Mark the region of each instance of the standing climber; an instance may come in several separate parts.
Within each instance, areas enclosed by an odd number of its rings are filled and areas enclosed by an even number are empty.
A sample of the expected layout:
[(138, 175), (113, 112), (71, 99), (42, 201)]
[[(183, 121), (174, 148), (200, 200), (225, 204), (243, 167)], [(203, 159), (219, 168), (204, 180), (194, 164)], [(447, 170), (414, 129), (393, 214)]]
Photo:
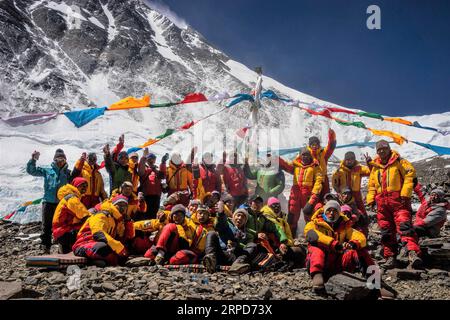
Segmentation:
[(33, 152), (30, 159), (27, 164), (26, 170), (28, 174), (38, 177), (44, 177), (44, 195), (42, 205), (42, 224), (41, 243), (45, 253), (49, 253), (52, 243), (52, 223), (54, 214), (59, 201), (57, 197), (57, 193), (60, 187), (70, 182), (71, 178), (71, 174), (66, 161), (66, 156), (62, 149), (57, 149), (53, 158), (53, 161), (50, 168), (37, 167), (36, 163), (40, 156), (40, 152), (36, 151)]
[(352, 195), (358, 209), (365, 214), (366, 214), (364, 203), (361, 192), (361, 177), (367, 177), (370, 175), (370, 171), (369, 167), (360, 164), (356, 159), (355, 153), (350, 151), (345, 154), (344, 159), (340, 164), (339, 168), (333, 173), (332, 180), (332, 184), (334, 189), (338, 194), (342, 193), (344, 189), (348, 188), (352, 191), (353, 195)]
[(329, 127), (328, 134), (328, 142), (326, 148), (321, 148), (320, 141), (318, 137), (314, 136), (309, 138), (308, 148), (314, 160), (316, 160), (319, 164), (323, 178), (322, 182), (323, 186), (320, 196), (321, 201), (324, 195), (330, 192), (329, 181), (327, 174), (327, 169), (328, 161), (335, 149), (336, 145), (336, 135), (334, 131)]
[(304, 218), (307, 223), (311, 219), (315, 205), (319, 202), (319, 195), (323, 186), (322, 183), (322, 174), (318, 162), (314, 160), (309, 149), (303, 148), (295, 159), (290, 163), (287, 162), (280, 157), (280, 167), (284, 170), (294, 175), (293, 184), (291, 188), (289, 200), (288, 221), (293, 235), (296, 235), (297, 229), (297, 225), (302, 209), (304, 214)]
[(418, 243), (417, 235), (412, 225), (411, 212), (411, 197), (413, 189), (413, 180), (416, 176), (416, 171), (410, 162), (400, 157), (399, 153), (391, 149), (388, 142), (384, 140), (380, 140), (376, 144), (377, 157), (371, 163), (371, 172), (369, 180), (367, 199), (367, 204), (372, 207), (377, 207), (377, 219), (382, 235), (381, 241), (383, 246), (383, 253), (386, 260), (384, 268), (393, 268), (396, 264), (396, 257), (398, 249), (397, 234), (399, 234), (402, 242), (406, 247), (411, 268), (420, 268), (422, 264), (420, 256), (421, 252)]
[(156, 160), (156, 155), (149, 152), (148, 148), (145, 148), (142, 156), (139, 162), (138, 169), (138, 173), (140, 177), (140, 184), (147, 206), (146, 219), (154, 219), (159, 209), (162, 191), (162, 181), (165, 177), (166, 171), (166, 162), (169, 158), (169, 154), (165, 154), (162, 159), (159, 168), (159, 170), (155, 164)]
[(82, 177), (86, 179), (88, 184), (86, 192), (82, 196), (81, 201), (88, 209), (93, 207), (107, 198), (107, 195), (104, 189), (104, 183), (102, 175), (99, 171), (100, 167), (97, 163), (97, 155), (93, 152), (87, 155), (83, 153), (79, 160), (76, 163), (72, 172), (72, 177)]

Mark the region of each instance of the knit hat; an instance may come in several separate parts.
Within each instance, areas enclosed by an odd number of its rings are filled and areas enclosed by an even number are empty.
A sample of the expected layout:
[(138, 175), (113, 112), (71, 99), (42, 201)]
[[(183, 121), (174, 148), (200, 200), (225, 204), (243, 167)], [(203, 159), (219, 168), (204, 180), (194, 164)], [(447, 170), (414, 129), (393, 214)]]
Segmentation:
[(263, 198), (260, 196), (255, 194), (250, 200), (251, 202), (258, 201), (262, 203), (264, 202)]
[(90, 152), (87, 156), (88, 159), (97, 159), (97, 156), (95, 152)]
[(315, 143), (316, 144), (320, 145), (320, 141), (318, 137), (314, 136), (312, 137), (310, 137), (308, 143), (309, 147), (310, 146)]
[(274, 204), (280, 204), (279, 198), (278, 200), (276, 197), (270, 197), (267, 202), (267, 205), (270, 206)]
[(133, 152), (129, 154), (129, 158), (135, 157), (139, 157), (138, 153), (137, 152)]
[(352, 160), (356, 159), (355, 153), (351, 151), (347, 152), (346, 152), (344, 156), (344, 159), (347, 160)]
[(176, 152), (174, 152), (173, 154), (172, 152), (171, 159), (171, 163), (172, 161), (175, 165), (179, 165), (183, 162), (182, 161), (180, 153)]
[(61, 157), (67, 160), (66, 156), (63, 150), (59, 148), (55, 151), (54, 159), (53, 157), (54, 161), (57, 158)]
[(209, 165), (213, 164), (213, 154), (210, 152), (205, 152), (202, 157), (202, 161), (207, 165)]
[(237, 209), (233, 214), (233, 218), (235, 218), (235, 216), (239, 214), (243, 214), (245, 218), (245, 224), (248, 220), (248, 214), (247, 210), (243, 209), (239, 208), (241, 209)]
[(344, 212), (350, 212), (350, 213), (352, 212), (352, 208), (348, 205), (344, 205), (341, 207), (341, 211)]
[(378, 150), (382, 148), (389, 148), (390, 150), (390, 147), (389, 143), (385, 140), (381, 139), (383, 140), (379, 140), (376, 144), (376, 150)]
[(117, 205), (119, 203), (124, 203), (128, 204), (128, 198), (122, 195), (118, 195), (116, 196), (112, 199), (112, 203), (113, 205)]
[(196, 205), (200, 205), (201, 203), (202, 202), (198, 199), (192, 199), (194, 200), (190, 200), (189, 205), (189, 206)]
[(128, 155), (126, 151), (121, 151), (118, 155), (118, 157), (116, 158), (120, 159), (124, 157), (128, 158)]
[(128, 186), (129, 187), (133, 188), (133, 184), (129, 181), (125, 181), (121, 184), (121, 188)]
[(324, 200), (328, 200), (328, 201), (332, 200), (336, 200), (337, 201), (339, 199), (337, 195), (332, 193), (326, 193), (324, 196)]
[(219, 197), (220, 200), (220, 192), (215, 190), (211, 192), (211, 195), (214, 196), (215, 195)]
[(147, 159), (156, 159), (156, 155), (154, 153), (150, 153), (147, 155)]
[(439, 187), (434, 189), (430, 192), (433, 193), (435, 193), (438, 197), (439, 198), (443, 198), (445, 197), (445, 193), (443, 189)]
[(181, 204), (177, 204), (172, 207), (170, 215), (172, 216), (174, 213), (178, 212), (182, 212), (184, 216), (185, 214), (186, 216), (186, 208)]
[(81, 177), (77, 177), (75, 178), (74, 178), (71, 184), (76, 187), (79, 187), (81, 184), (86, 183), (87, 185), (88, 181), (85, 178)]
[(224, 194), (222, 197), (222, 201), (225, 203), (229, 201), (231, 201), (235, 199), (229, 194)]
[(341, 207), (338, 202), (334, 200), (331, 200), (327, 202), (324, 207), (324, 213), (327, 212), (328, 209), (333, 208), (337, 210), (339, 212), (341, 211)]
[(197, 209), (197, 213), (199, 211), (205, 211), (209, 212), (209, 208), (207, 206), (200, 204)]
[(352, 193), (352, 191), (349, 187), (345, 187), (342, 191), (341, 193), (343, 194), (346, 193)]
[(305, 148), (300, 149), (300, 153), (299, 153), (300, 155), (307, 154), (311, 155), (311, 153), (308, 148), (304, 147)]

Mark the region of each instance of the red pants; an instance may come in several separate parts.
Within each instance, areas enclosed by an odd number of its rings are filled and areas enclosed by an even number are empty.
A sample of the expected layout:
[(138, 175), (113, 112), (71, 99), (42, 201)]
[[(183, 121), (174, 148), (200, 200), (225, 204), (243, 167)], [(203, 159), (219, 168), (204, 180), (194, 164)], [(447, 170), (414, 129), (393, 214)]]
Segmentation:
[(156, 245), (149, 249), (147, 251), (144, 256), (148, 258), (154, 259), (159, 250), (165, 251), (165, 256), (166, 260), (169, 256), (169, 264), (192, 264), (197, 262), (197, 256), (192, 250), (188, 250), (188, 246), (187, 242), (183, 239), (179, 237), (177, 228), (175, 223), (170, 223), (165, 226), (162, 230)]
[(74, 245), (72, 249), (73, 249), (75, 255), (85, 257), (89, 259), (96, 260), (104, 260), (108, 265), (115, 266), (117, 265), (119, 260), (119, 256), (114, 252), (112, 250), (106, 243), (94, 241), (93, 240), (78, 245)]
[(355, 201), (355, 203), (357, 207), (363, 214), (367, 215), (367, 214), (364, 203), (362, 196), (360, 191), (355, 192), (354, 190), (353, 193), (353, 197)]
[(312, 193), (312, 189), (309, 187), (301, 187), (298, 185), (293, 185), (290, 192), (288, 212), (288, 219), (287, 219), (291, 229), (293, 235), (296, 235), (297, 226), (301, 211), (307, 203)]
[(384, 248), (383, 254), (385, 258), (396, 255), (398, 250), (398, 244), (396, 236), (397, 232), (399, 234), (402, 242), (406, 244), (408, 251), (414, 250), (420, 255), (420, 248), (418, 244), (418, 238), (412, 226), (411, 212), (401, 203), (399, 193), (397, 192), (388, 193), (380, 194), (376, 196), (377, 212), (377, 221), (382, 234), (381, 242)]
[(81, 197), (81, 201), (85, 206), (88, 209), (95, 207), (99, 202), (100, 204), (100, 200), (99, 196), (89, 195), (84, 195)]
[(309, 266), (309, 273), (313, 275), (318, 272), (325, 273), (330, 276), (342, 272), (342, 271), (355, 272), (362, 262), (368, 265), (374, 265), (373, 261), (367, 251), (368, 250), (347, 250), (343, 253), (336, 253), (322, 247), (309, 245), (308, 247), (307, 266)]
[(131, 246), (134, 252), (138, 254), (142, 254), (146, 252), (149, 248), (150, 249), (153, 244), (154, 243), (150, 240), (148, 236), (144, 235), (145, 236), (136, 236), (132, 241), (132, 242)]

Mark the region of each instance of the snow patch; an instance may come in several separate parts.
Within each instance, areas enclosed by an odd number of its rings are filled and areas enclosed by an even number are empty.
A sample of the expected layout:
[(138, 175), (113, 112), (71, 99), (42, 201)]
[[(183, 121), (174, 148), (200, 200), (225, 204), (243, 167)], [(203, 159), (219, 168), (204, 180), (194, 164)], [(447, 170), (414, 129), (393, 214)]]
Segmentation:
[(161, 15), (155, 11), (151, 11), (151, 12), (147, 14), (147, 17), (151, 27), (155, 33), (152, 37), (156, 43), (158, 52), (164, 57), (172, 61), (179, 63), (185, 67), (185, 68), (194, 73), (194, 72), (187, 64), (187, 63), (174, 53), (168, 44), (163, 34), (166, 29), (162, 28), (162, 23), (165, 17)]
[(188, 23), (171, 10), (168, 6), (164, 4), (159, 1), (151, 0), (146, 0), (146, 2), (150, 7), (166, 17), (172, 22), (180, 29), (184, 29), (188, 28)]
[(81, 14), (81, 11), (79, 7), (75, 5), (69, 6), (63, 2), (64, 3), (57, 3), (52, 1), (45, 5), (49, 8), (59, 12), (63, 14), (64, 15), (62, 15), (66, 22), (67, 26), (69, 30), (76, 29), (80, 27), (81, 21), (79, 20), (86, 21), (88, 20)]
[(118, 31), (115, 24), (115, 20), (110, 10), (108, 9), (107, 4), (103, 5), (102, 3), (101, 6), (104, 12), (107, 17), (108, 21), (108, 40), (109, 42), (113, 40), (116, 36), (118, 33)]
[(100, 28), (106, 30), (105, 26), (96, 18), (95, 17), (92, 17), (88, 18), (89, 21)]
[(97, 74), (93, 75), (86, 81), (84, 91), (89, 99), (95, 103), (99, 107), (108, 106), (115, 102), (119, 101), (121, 99), (113, 92), (112, 92), (108, 85), (108, 76), (102, 73)]

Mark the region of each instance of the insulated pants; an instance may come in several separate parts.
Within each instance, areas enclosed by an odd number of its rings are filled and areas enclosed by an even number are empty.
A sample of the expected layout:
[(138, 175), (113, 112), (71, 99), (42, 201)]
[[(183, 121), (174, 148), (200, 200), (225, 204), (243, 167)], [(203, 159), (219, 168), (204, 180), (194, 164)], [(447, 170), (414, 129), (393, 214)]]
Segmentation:
[(119, 261), (119, 256), (114, 252), (112, 250), (107, 243), (94, 241), (92, 240), (72, 248), (76, 256), (85, 257), (92, 260), (101, 260), (105, 261), (108, 265), (112, 266), (116, 266)]
[(155, 258), (159, 250), (165, 251), (165, 259), (167, 259), (170, 264), (178, 265), (183, 264), (193, 264), (197, 262), (198, 258), (197, 254), (190, 250), (189, 249), (189, 245), (187, 241), (179, 236), (176, 224), (170, 223), (165, 226), (162, 230), (157, 242), (156, 246), (153, 246), (149, 249), (147, 251), (144, 256), (151, 259)]
[(382, 234), (381, 242), (383, 246), (383, 254), (385, 258), (397, 255), (398, 251), (398, 244), (396, 236), (398, 233), (400, 236), (401, 242), (406, 244), (408, 251), (414, 250), (418, 254), (420, 254), (420, 248), (418, 244), (418, 238), (416, 233), (412, 226), (411, 212), (401, 202), (400, 197), (398, 192), (388, 192), (377, 195), (375, 199), (377, 206), (377, 221)]
[(290, 192), (288, 212), (288, 216), (287, 220), (290, 226), (293, 235), (297, 234), (296, 233), (298, 221), (300, 217), (301, 211), (305, 206), (307, 204), (310, 197), (312, 193), (312, 187), (301, 187), (298, 185), (293, 185)]
[(52, 224), (53, 218), (56, 208), (58, 204), (56, 203), (43, 202), (42, 205), (42, 232), (40, 238), (41, 238), (41, 242), (46, 248), (50, 249), (52, 244)]
[(322, 246), (318, 246), (308, 245), (307, 267), (309, 272), (312, 276), (316, 273), (326, 273), (328, 277), (344, 271), (355, 272), (363, 263), (367, 268), (367, 265), (374, 265), (373, 261), (367, 251), (368, 250), (347, 250), (342, 253), (332, 252), (329, 249)]

